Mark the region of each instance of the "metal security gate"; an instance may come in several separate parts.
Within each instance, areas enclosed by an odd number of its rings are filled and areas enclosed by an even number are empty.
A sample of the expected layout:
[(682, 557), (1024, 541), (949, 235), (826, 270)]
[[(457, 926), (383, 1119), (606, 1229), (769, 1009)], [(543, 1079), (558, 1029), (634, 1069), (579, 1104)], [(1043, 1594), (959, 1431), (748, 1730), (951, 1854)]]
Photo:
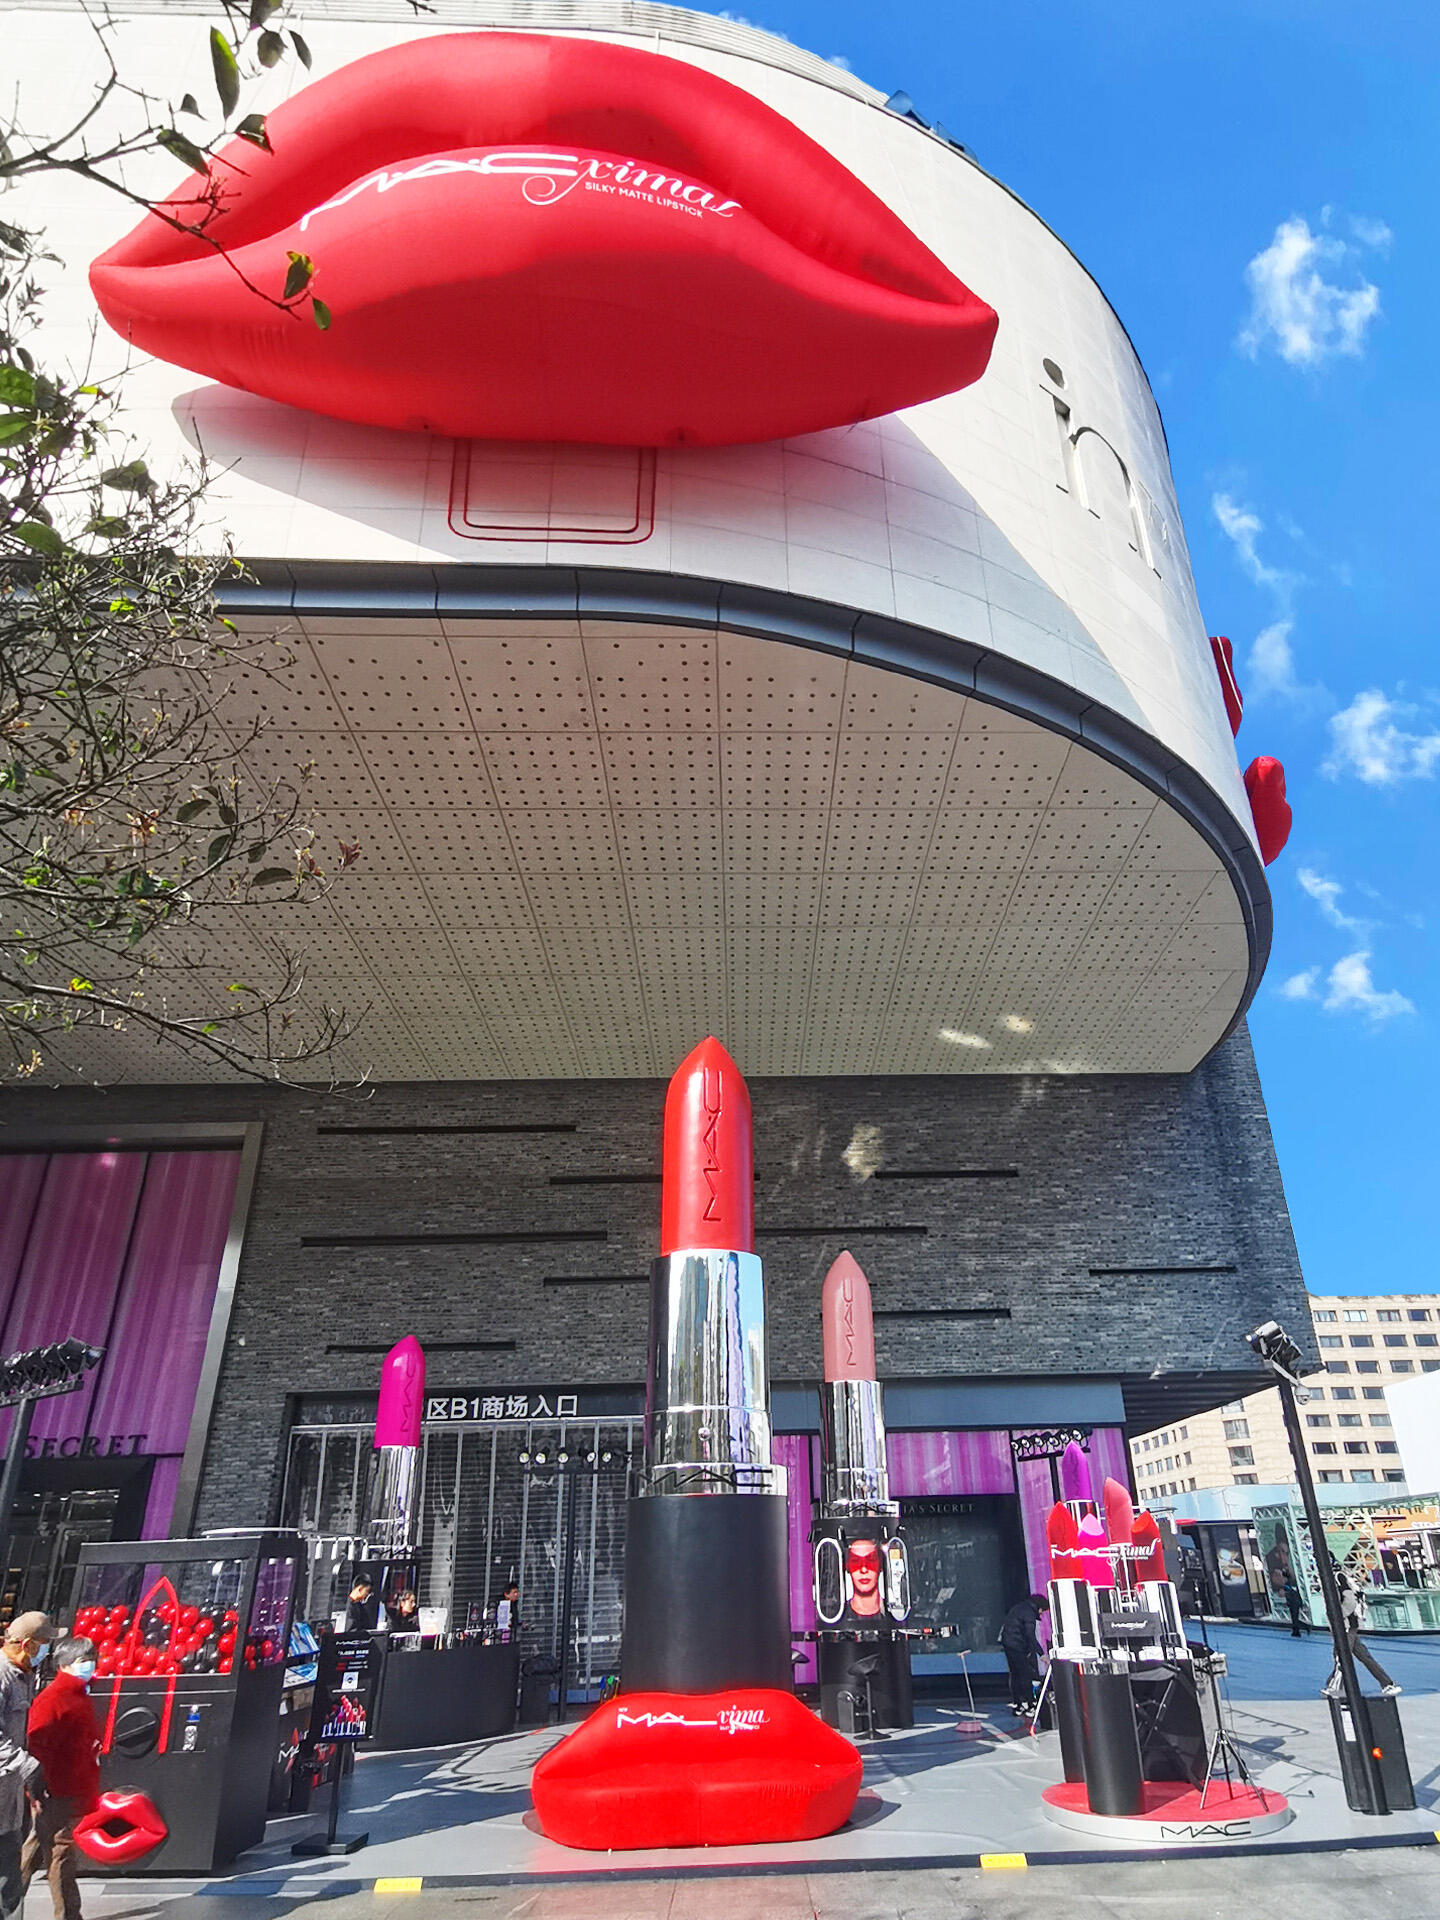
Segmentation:
[[(512, 1579), (520, 1584), (521, 1657), (544, 1655), (559, 1660), (565, 1631), (566, 1561), (570, 1560), (569, 1668), (574, 1691), (593, 1696), (619, 1661), (626, 1498), (643, 1449), (639, 1418), (558, 1422), (490, 1421), (427, 1427), (422, 1439), (419, 1599), (422, 1605), (446, 1607), (452, 1629), (480, 1628), (493, 1619), (497, 1602)], [(305, 1534), (312, 1548), (309, 1587), (302, 1601), (306, 1616), (319, 1621), (344, 1608), (349, 1561), (362, 1550), (362, 1529), (374, 1430), (371, 1426), (300, 1426), (291, 1430), (280, 1522)]]

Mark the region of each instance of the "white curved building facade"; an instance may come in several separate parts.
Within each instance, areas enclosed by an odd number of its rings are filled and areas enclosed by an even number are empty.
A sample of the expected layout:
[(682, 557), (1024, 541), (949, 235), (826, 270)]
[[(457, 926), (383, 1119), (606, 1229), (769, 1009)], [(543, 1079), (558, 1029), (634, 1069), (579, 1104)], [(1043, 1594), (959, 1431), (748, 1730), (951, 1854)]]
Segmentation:
[[(294, 665), (234, 689), (236, 723), (264, 716), (256, 774), (309, 766), (321, 853), (358, 845), (360, 858), (314, 906), (246, 906), (229, 937), (200, 954), (214, 983), (273, 976), (283, 948), (305, 953), (310, 992), (363, 1018), (339, 1071), (369, 1074), (363, 1100), (246, 1084), (129, 1032), (86, 1035), (81, 1087), (31, 1083), (2, 1095), (0, 1157), (0, 1335), (36, 1339), (26, 1300), (54, 1294), (76, 1220), (115, 1256), (64, 1331), (102, 1343), (129, 1270), (128, 1180), (164, 1246), (165, 1179), (194, 1185), (186, 1227), (224, 1249), (194, 1402), (126, 1435), (126, 1469), (148, 1530), (291, 1521), (343, 1535), (369, 1434), (377, 1354), (408, 1331), (432, 1352), (429, 1493), (456, 1518), (421, 1597), (483, 1606), (493, 1570), (518, 1568), (537, 1650), (557, 1644), (544, 1569), (558, 1566), (560, 1510), (521, 1493), (523, 1449), (569, 1420), (622, 1459), (638, 1442), (663, 1080), (706, 1032), (721, 1037), (752, 1084), (777, 1433), (791, 1476), (795, 1624), (804, 1623), (821, 1276), (846, 1246), (869, 1272), (899, 1497), (973, 1564), (1043, 1579), (1050, 1475), (1036, 1436), (1079, 1425), (1106, 1471), (1125, 1471), (1124, 1429), (1144, 1432), (1255, 1388), (1244, 1331), (1270, 1316), (1308, 1325), (1298, 1261), (1243, 1018), (1269, 954), (1271, 898), (1190, 568), (1159, 413), (1121, 319), (1057, 235), (964, 153), (852, 76), (744, 24), (627, 0), (440, 0), (418, 18), (402, 0), (310, 0), (305, 21), (317, 78), (379, 49), (458, 29), (593, 37), (703, 69), (773, 107), (868, 186), (1000, 320), (988, 368), (970, 387), (905, 411), (763, 445), (638, 447), (466, 441), (345, 424), (142, 359), (125, 376), (126, 419), (155, 467), (206, 455), (213, 517), (251, 573), (227, 602), (247, 630), (286, 633)], [(45, 350), (88, 358), (97, 317), (86, 268), (132, 226), (129, 207), (65, 178), (14, 198), (65, 258), (47, 305)], [(92, 31), (70, 0), (2, 8), (28, 126), (76, 117), (94, 93)], [(169, 95), (209, 93), (208, 0), (128, 0), (115, 29), (120, 64)], [(595, 1539), (587, 1644), (597, 1662), (618, 1626), (618, 1516)], [(998, 1606), (946, 1591), (960, 1645), (994, 1641)], [(92, 1418), (74, 1454), (35, 1463), (70, 1487), (114, 1437)], [(287, 60), (246, 103), (266, 111), (309, 81)], [(462, 1479), (461, 1456), (488, 1462), (488, 1507)], [(169, 164), (132, 176), (149, 193), (174, 187)], [(125, 349), (102, 333), (95, 362), (116, 365)]]
[[(892, 110), (855, 78), (753, 28), (651, 4), (449, 5), (422, 17), (383, 0), (322, 10), (312, 34), (317, 75), (385, 46), (466, 25), (592, 35), (699, 65), (759, 97), (837, 157), (1000, 317), (989, 369), (965, 390), (888, 417), (766, 445), (654, 449), (462, 442), (369, 429), (278, 406), (153, 361), (130, 375), (134, 423), (156, 453), (203, 451), (218, 470), (214, 506), (262, 585), (237, 599), (263, 628), (287, 621), (299, 653), (289, 701), (271, 697), (267, 768), (317, 760), (324, 822), (363, 854), (323, 924), (274, 921), (259, 936), (303, 940), (327, 998), (369, 1004), (367, 1056), (386, 1077), (659, 1073), (707, 1028), (728, 1034), (747, 1071), (782, 1073), (1185, 1071), (1206, 1055), (1249, 1004), (1269, 950), (1270, 901), (1184, 542), (1159, 412), (1123, 325), (1085, 269), (1038, 217), (943, 136)], [(136, 7), (123, 28), (129, 57), (181, 81), (204, 53), (195, 6)], [(127, 206), (69, 189), (59, 206), (71, 281), (131, 224)], [(85, 65), (84, 22), (63, 8), (23, 13), (33, 76)], [(416, 962), (402, 1004), (365, 956), (385, 928), (411, 930)], [(87, 291), (67, 287), (64, 319), (77, 341), (94, 319)], [(278, 92), (306, 78), (293, 61), (264, 83)], [(427, 789), (413, 780), (422, 735)]]

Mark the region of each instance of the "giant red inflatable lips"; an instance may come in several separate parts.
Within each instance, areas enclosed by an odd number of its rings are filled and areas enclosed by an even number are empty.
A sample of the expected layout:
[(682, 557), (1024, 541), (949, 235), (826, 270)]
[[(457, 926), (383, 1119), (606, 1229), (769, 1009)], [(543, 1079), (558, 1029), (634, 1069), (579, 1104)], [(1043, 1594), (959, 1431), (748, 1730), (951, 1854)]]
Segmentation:
[[(876, 417), (966, 386), (985, 370), (998, 319), (864, 185), (786, 119), (737, 87), (686, 63), (629, 47), (541, 35), (476, 33), (428, 38), (361, 59), (312, 85), (268, 117), (272, 154), (237, 140), (218, 156), (221, 205), (200, 240), (153, 214), (91, 266), (92, 288), (107, 321), (140, 349), (235, 387), (356, 422), (467, 437), (651, 445), (756, 442)], [(279, 292), (291, 250), (319, 263), (314, 288), (334, 314), (329, 332), (256, 299), (217, 248), (257, 286)], [(204, 210), (187, 188), (166, 210), (188, 222)]]
[(623, 1694), (596, 1709), (584, 1723), (540, 1758), (532, 1774), (532, 1791), (537, 1817), (546, 1836), (570, 1847), (595, 1850), (660, 1848), (796, 1841), (831, 1834), (849, 1817), (860, 1787), (863, 1761), (854, 1746), (791, 1695), (761, 1688), (703, 1695), (656, 1693)]

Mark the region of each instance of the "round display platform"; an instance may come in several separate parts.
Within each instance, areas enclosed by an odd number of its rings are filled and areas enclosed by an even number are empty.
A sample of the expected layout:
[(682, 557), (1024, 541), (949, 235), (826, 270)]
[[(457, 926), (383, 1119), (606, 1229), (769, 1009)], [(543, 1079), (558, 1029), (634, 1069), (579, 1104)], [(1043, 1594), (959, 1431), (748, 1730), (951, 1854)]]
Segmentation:
[(1141, 1846), (1220, 1844), (1253, 1838), (1282, 1828), (1295, 1817), (1284, 1795), (1240, 1784), (1232, 1787), (1222, 1779), (1211, 1782), (1202, 1807), (1200, 1790), (1184, 1782), (1144, 1782), (1142, 1811), (1130, 1817), (1092, 1813), (1083, 1783), (1059, 1783), (1044, 1789), (1045, 1814), (1055, 1823), (1095, 1837)]

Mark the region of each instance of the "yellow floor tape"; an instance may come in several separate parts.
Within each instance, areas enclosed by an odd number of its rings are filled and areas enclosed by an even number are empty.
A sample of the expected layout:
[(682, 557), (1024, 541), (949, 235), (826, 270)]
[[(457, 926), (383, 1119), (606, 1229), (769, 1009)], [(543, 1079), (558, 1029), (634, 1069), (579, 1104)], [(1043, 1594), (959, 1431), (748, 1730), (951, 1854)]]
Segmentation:
[(377, 1879), (373, 1888), (374, 1893), (381, 1894), (415, 1893), (422, 1890), (423, 1882), (422, 1877), (394, 1877)]
[(980, 1864), (982, 1869), (1028, 1869), (1028, 1856), (1022, 1852), (1011, 1853), (992, 1853), (980, 1855)]

